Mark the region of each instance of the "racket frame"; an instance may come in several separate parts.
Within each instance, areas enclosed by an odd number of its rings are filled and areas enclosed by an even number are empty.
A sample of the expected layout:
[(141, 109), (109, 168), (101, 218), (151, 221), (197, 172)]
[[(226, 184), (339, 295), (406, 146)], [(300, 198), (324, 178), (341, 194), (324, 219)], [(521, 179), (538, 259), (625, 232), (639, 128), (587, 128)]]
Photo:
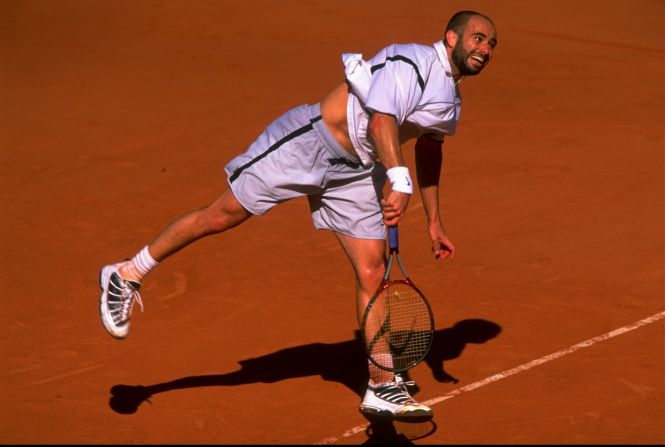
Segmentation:
[[(361, 330), (364, 348), (370, 361), (379, 368), (391, 372), (400, 373), (412, 368), (421, 362), (428, 354), (433, 341), (434, 323), (433, 313), (429, 302), (424, 295), (411, 279), (401, 259), (399, 252), (399, 243), (397, 226), (388, 227), (389, 253), (384, 276), (380, 284), (368, 303), (363, 315), (361, 326)], [(413, 289), (425, 304), (427, 308), (431, 334), (428, 345), (419, 358), (402, 367), (388, 367), (381, 364), (373, 358), (371, 351), (371, 347), (367, 339), (366, 328), (368, 316), (373, 306), (381, 296), (383, 291), (388, 288), (399, 284), (404, 284)], [(404, 278), (390, 280), (390, 274), (395, 259)], [(376, 339), (379, 330), (374, 337)]]

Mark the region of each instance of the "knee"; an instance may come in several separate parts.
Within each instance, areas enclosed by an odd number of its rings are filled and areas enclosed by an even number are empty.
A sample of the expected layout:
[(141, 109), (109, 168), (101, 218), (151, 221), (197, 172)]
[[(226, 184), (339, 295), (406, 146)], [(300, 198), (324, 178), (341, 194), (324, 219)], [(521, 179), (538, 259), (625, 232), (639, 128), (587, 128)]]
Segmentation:
[(385, 271), (385, 267), (383, 263), (378, 264), (365, 266), (358, 271), (358, 280), (359, 284), (362, 288), (368, 292), (373, 293), (374, 291), (381, 281), (384, 275)]
[(224, 213), (217, 209), (212, 209), (209, 207), (204, 209), (198, 219), (199, 225), (202, 230), (205, 234), (213, 234), (218, 233), (224, 231), (225, 227), (225, 222), (227, 218)]
[(227, 194), (220, 199), (214, 202), (207, 207), (203, 209), (199, 217), (200, 224), (207, 233), (219, 233), (231, 228), (241, 223), (251, 216), (237, 201), (229, 199)]

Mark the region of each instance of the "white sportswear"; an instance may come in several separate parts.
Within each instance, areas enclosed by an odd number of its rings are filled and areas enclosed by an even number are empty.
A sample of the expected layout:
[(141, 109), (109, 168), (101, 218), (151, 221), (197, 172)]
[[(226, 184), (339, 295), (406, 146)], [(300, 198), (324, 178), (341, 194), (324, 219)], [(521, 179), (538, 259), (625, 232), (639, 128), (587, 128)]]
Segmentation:
[(376, 150), (368, 139), (367, 130), (370, 114), (376, 111), (395, 116), (400, 127), (400, 133), (411, 137), (411, 131), (406, 131), (406, 127), (415, 128), (417, 135), (432, 133), (443, 135), (454, 135), (459, 118), (461, 109), (461, 97), (460, 92), (453, 79), (450, 65), (443, 41), (439, 41), (430, 46), (418, 44), (393, 44), (381, 50), (366, 62), (359, 53), (344, 53), (342, 57), (347, 81), (351, 89), (347, 106), (347, 118), (351, 141), (362, 163), (367, 166), (373, 164), (377, 157)]

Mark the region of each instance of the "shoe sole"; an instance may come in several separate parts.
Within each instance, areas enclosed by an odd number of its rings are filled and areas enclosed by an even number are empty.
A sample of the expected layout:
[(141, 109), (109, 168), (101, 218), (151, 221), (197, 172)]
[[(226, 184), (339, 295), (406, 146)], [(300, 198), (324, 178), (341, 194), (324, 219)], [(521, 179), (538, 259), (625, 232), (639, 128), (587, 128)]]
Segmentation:
[(358, 408), (360, 412), (369, 419), (376, 418), (384, 420), (388, 419), (396, 421), (411, 422), (425, 422), (431, 420), (433, 417), (433, 413), (402, 414), (395, 414), (388, 410), (381, 409), (374, 407), (362, 406)]
[(108, 306), (107, 299), (107, 292), (108, 286), (112, 272), (109, 271), (111, 270), (110, 266), (106, 266), (101, 269), (99, 277), (99, 282), (100, 288), (102, 292), (100, 296), (100, 318), (102, 322), (104, 329), (114, 338), (120, 340), (124, 339), (128, 334), (123, 335), (115, 333), (115, 329), (109, 325), (105, 317), (105, 310)]

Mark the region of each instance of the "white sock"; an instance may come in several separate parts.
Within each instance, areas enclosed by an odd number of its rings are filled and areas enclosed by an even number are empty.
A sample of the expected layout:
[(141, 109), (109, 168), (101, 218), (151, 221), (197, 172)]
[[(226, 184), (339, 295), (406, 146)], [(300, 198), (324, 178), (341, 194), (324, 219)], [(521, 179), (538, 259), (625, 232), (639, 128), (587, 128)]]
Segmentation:
[(135, 257), (131, 259), (131, 264), (136, 272), (139, 276), (138, 281), (142, 281), (159, 263), (153, 259), (148, 250), (147, 244)]
[[(373, 386), (383, 383), (390, 382), (394, 382), (394, 373), (382, 369), (375, 365), (372, 361), (368, 359), (370, 383)], [(380, 357), (381, 363), (389, 367), (392, 367), (392, 354), (378, 354)]]

